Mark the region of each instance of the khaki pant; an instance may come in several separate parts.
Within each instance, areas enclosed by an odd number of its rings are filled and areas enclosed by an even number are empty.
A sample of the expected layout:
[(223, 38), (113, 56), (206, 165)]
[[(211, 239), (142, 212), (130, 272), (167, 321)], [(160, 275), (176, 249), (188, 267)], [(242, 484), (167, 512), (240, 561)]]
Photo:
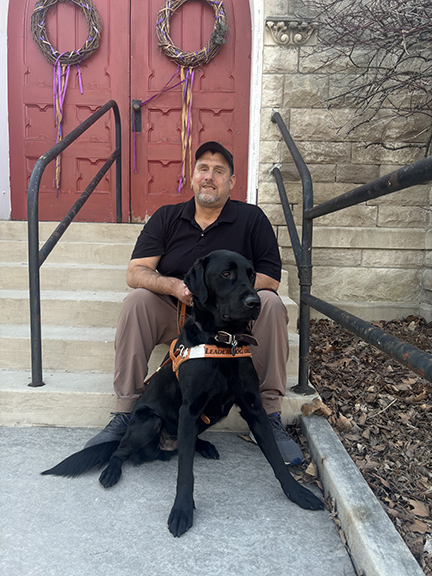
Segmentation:
[[(124, 300), (118, 323), (115, 342), (116, 357), (115, 362), (114, 390), (117, 395), (117, 412), (131, 412), (139, 396), (136, 391), (140, 389), (147, 374), (149, 358), (155, 346), (162, 343), (169, 344), (177, 337), (177, 308), (168, 296), (159, 295), (145, 289), (135, 289)], [(279, 296), (270, 291), (260, 291), (261, 313), (253, 328), (253, 334), (259, 342), (259, 346), (251, 346), (252, 358), (259, 379), (261, 396), (266, 413), (276, 412), (280, 413), (282, 397), (286, 394), (286, 366), (289, 350), (287, 328), (288, 318), (286, 309)]]

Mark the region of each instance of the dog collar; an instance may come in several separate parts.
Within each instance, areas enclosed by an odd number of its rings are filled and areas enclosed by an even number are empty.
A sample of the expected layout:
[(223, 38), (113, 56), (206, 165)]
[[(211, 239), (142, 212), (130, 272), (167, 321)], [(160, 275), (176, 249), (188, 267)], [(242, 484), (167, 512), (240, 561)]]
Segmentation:
[(236, 347), (239, 341), (242, 342), (246, 342), (251, 345), (257, 346), (258, 342), (252, 335), (246, 334), (232, 334), (223, 331), (219, 331), (213, 338), (218, 342), (230, 345)]

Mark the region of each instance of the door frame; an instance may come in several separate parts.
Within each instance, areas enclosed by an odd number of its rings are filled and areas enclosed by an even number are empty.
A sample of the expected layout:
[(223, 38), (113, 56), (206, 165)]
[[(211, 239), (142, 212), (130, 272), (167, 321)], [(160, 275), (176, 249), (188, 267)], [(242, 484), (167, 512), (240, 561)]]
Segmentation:
[[(252, 38), (250, 99), (249, 134), (247, 202), (256, 204), (258, 184), (261, 100), (263, 64), (264, 24), (264, 0), (249, 0), (251, 15)], [(10, 161), (8, 117), (0, 118), (0, 149), (9, 151), (0, 158), (0, 220), (9, 220), (11, 216)], [(7, 49), (8, 15), (10, 0), (0, 3), (0, 81), (0, 105), (3, 104), (3, 109), (8, 109), (8, 68), (7, 64), (8, 58)]]

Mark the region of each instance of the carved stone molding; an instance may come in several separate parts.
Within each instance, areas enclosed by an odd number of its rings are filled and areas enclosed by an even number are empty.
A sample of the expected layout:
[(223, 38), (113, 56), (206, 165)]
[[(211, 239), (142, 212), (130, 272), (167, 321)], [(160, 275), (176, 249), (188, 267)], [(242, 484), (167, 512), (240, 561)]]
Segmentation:
[(277, 17), (266, 17), (266, 27), (270, 30), (273, 40), (279, 45), (288, 46), (286, 45), (301, 46), (307, 43), (313, 34), (317, 29), (317, 23), (309, 20), (302, 20), (298, 18), (286, 16), (288, 17), (275, 16)]

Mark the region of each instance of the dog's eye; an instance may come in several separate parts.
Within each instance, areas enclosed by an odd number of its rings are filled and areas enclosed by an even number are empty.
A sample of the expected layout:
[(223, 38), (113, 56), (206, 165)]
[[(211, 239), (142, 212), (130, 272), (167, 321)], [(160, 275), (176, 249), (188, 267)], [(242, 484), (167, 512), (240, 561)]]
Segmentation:
[(222, 277), (227, 278), (228, 278), (232, 275), (231, 274), (229, 271), (225, 271), (221, 273)]

